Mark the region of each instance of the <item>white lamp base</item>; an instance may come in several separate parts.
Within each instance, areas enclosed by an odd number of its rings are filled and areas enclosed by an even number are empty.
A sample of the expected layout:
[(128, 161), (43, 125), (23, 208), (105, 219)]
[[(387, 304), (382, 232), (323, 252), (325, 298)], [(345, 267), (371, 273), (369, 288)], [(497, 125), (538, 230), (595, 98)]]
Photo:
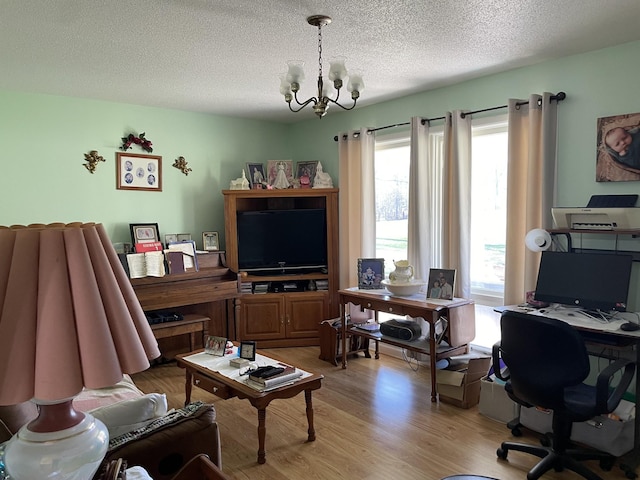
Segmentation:
[(33, 432), (28, 429), (28, 425), (23, 426), (6, 444), (5, 453), (6, 470), (12, 480), (32, 480), (37, 479), (58, 480), (90, 480), (98, 469), (107, 451), (109, 441), (108, 430), (104, 424), (89, 414), (84, 413), (84, 418), (76, 425), (65, 429), (52, 432)]

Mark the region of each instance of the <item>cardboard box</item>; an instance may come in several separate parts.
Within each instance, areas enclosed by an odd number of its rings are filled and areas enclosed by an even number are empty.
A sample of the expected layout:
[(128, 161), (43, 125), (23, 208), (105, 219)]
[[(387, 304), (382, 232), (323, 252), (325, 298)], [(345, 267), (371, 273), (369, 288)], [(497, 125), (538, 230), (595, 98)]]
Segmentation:
[(470, 359), (468, 364), (461, 369), (457, 370), (438, 370), (436, 378), (437, 388), (439, 394), (439, 398), (442, 402), (447, 403), (463, 408), (469, 408), (478, 404), (480, 395), (480, 381), (483, 376), (486, 376), (491, 361), (488, 357)]
[[(597, 449), (618, 457), (633, 449), (634, 437), (634, 418), (625, 421), (613, 420), (605, 417), (599, 416), (585, 422), (574, 423), (572, 430), (571, 440)], [(540, 433), (547, 433), (552, 431), (552, 411), (533, 407), (529, 408), (521, 407), (520, 422), (523, 426)]]
[(484, 376), (480, 381), (481, 387), (479, 405), (479, 413), (487, 417), (505, 424), (517, 418), (518, 414), (518, 404), (510, 399), (504, 388), (504, 383), (499, 383), (494, 381), (490, 381), (488, 377)]

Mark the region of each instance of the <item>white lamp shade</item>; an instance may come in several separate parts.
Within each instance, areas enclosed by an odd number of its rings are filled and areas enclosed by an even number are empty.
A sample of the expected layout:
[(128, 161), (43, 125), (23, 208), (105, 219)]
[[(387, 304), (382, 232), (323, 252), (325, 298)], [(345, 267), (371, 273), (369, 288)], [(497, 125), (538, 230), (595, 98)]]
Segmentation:
[(349, 79), (347, 89), (349, 92), (356, 91), (361, 92), (364, 88), (364, 84), (361, 72), (354, 71), (349, 74)]
[(286, 78), (286, 74), (284, 74), (280, 76), (280, 92), (282, 95), (286, 95), (291, 93), (291, 86), (290, 82), (288, 82)]
[(334, 97), (335, 93), (335, 89), (332, 82), (325, 79), (323, 83), (322, 95), (325, 97), (330, 97), (330, 98)]
[(543, 251), (549, 249), (551, 245), (551, 235), (546, 230), (542, 229), (533, 229), (528, 232), (525, 237), (525, 244), (528, 249), (532, 251), (537, 252)]
[(330, 68), (328, 76), (329, 80), (333, 82), (336, 80), (345, 78), (347, 74), (347, 69), (346, 71), (345, 63), (346, 59), (343, 57), (336, 57), (330, 60)]
[(289, 83), (296, 83), (301, 84), (305, 77), (304, 72), (304, 62), (300, 61), (288, 61), (287, 63), (289, 68), (286, 77), (286, 81)]

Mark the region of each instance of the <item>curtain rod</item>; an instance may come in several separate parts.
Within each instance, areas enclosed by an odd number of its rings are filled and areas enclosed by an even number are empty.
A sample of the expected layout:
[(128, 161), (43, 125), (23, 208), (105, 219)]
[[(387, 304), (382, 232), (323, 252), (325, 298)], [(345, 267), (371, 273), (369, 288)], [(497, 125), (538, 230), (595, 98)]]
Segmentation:
[[(470, 115), (501, 109), (507, 108), (509, 105), (503, 105), (474, 111), (461, 113), (461, 117), (464, 118)], [(374, 128), (368, 129), (366, 133), (370, 133), (385, 129), (409, 125), (411, 122), (405, 122)], [(559, 102), (566, 99), (566, 93), (561, 91), (557, 94), (550, 97), (550, 100)], [(428, 118), (423, 118), (421, 121), (422, 125), (434, 121), (442, 120), (446, 118), (444, 115), (440, 117)], [(524, 101), (522, 102), (517, 102), (515, 107), (528, 104), (530, 101)], [(334, 141), (338, 141), (339, 136), (334, 136)], [(343, 134), (343, 139), (347, 138), (347, 134)], [(353, 135), (355, 136), (359, 136), (359, 131)], [(540, 105), (541, 101), (539, 100), (538, 104)]]

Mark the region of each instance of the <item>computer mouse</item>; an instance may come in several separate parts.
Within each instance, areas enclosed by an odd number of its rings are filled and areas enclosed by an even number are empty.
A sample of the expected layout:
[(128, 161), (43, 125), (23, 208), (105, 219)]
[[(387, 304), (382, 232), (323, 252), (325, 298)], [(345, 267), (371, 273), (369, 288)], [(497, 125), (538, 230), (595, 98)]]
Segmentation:
[(623, 323), (620, 327), (621, 330), (626, 331), (635, 331), (639, 329), (640, 329), (640, 325), (632, 322), (625, 322), (627, 323)]

